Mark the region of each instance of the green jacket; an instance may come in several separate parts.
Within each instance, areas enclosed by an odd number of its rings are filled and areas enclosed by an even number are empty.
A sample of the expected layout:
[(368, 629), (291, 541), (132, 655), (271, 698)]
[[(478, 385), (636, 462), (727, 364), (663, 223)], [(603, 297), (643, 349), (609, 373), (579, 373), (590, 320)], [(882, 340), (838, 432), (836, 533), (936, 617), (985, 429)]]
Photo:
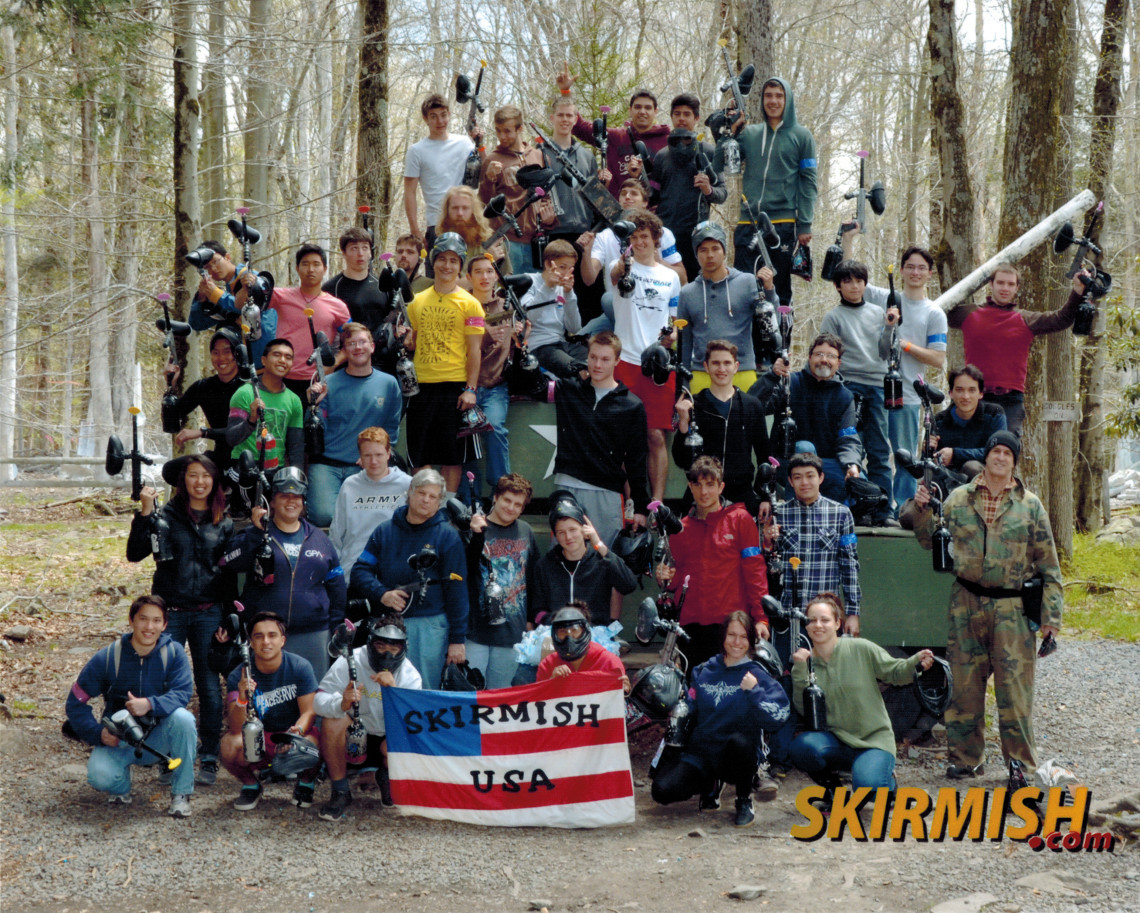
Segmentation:
[[(767, 122), (745, 125), (737, 135), (743, 166), (742, 190), (754, 212), (764, 211), (773, 221), (795, 219), (797, 234), (811, 233), (817, 190), (817, 163), (815, 142), (810, 132), (797, 122), (793, 92), (787, 82), (781, 78), (774, 77), (784, 88), (786, 101), (783, 119), (775, 130)], [(719, 172), (723, 169), (723, 151), (719, 144), (713, 168)], [(740, 218), (742, 222), (748, 220), (748, 214), (742, 210)]]
[[(815, 657), (814, 664), (817, 683), (826, 696), (827, 730), (843, 743), (855, 749), (879, 748), (893, 755), (896, 749), (892, 726), (878, 683), (882, 681), (894, 685), (904, 685), (913, 682), (919, 655), (897, 660), (875, 643), (859, 638), (841, 637), (829, 661)], [(803, 713), (803, 691), (808, 682), (807, 662), (795, 662), (792, 669), (793, 701), (797, 712)]]
[[(975, 479), (952, 492), (945, 501), (944, 512), (953, 543), (955, 572), (959, 577), (986, 587), (1016, 589), (1039, 571), (1044, 578), (1042, 625), (1060, 626), (1063, 612), (1063, 590), (1059, 563), (1047, 514), (1039, 498), (1027, 490), (1019, 478), (1000, 508), (992, 529), (986, 526), (977, 489), (982, 479), (980, 474)], [(930, 549), (936, 522), (934, 512), (929, 508), (919, 516), (915, 526), (916, 537), (923, 548)]]

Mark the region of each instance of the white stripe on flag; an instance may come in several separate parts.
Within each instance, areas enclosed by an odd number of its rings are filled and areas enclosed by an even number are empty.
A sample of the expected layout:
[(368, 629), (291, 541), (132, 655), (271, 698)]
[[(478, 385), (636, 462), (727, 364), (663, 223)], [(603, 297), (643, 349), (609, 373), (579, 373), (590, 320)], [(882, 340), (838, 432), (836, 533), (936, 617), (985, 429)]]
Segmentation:
[(541, 768), (552, 782), (562, 777), (577, 776), (630, 769), (628, 749), (625, 742), (560, 751), (500, 756), (435, 756), (407, 753), (389, 753), (389, 775), (393, 781), (405, 779), (457, 784), (468, 786), (473, 784), (472, 770), (517, 770), (530, 771)]
[(635, 803), (633, 795), (621, 798), (562, 806), (547, 806), (536, 808), (490, 810), (429, 808), (413, 806), (401, 806), (397, 809), (402, 816), (415, 815), (438, 820), (449, 820), (485, 826), (528, 827), (588, 828), (635, 823)]

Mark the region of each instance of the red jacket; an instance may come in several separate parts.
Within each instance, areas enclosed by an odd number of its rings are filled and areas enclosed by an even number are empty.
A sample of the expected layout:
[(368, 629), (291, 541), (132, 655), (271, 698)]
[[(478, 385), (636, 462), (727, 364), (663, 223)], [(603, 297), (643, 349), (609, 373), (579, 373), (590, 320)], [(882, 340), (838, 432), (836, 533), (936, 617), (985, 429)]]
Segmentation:
[(745, 610), (756, 623), (768, 621), (760, 600), (768, 592), (766, 566), (761, 549), (757, 525), (743, 503), (734, 503), (715, 511), (703, 520), (696, 518), (695, 509), (682, 520), (683, 530), (669, 539), (676, 565), (672, 586), (678, 595), (686, 576), (691, 576), (690, 587), (681, 614), (680, 623), (710, 625), (722, 623), (732, 611)]

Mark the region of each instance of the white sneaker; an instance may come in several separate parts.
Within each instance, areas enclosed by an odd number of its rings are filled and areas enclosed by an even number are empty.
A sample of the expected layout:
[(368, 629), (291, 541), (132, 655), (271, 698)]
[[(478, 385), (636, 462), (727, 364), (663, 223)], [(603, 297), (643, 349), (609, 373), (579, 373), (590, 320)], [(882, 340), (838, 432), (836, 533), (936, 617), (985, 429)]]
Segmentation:
[(132, 805), (132, 795), (129, 791), (127, 794), (113, 794), (109, 796), (108, 801), (111, 805)]
[(173, 795), (168, 814), (174, 818), (187, 818), (191, 816), (191, 809), (188, 795)]

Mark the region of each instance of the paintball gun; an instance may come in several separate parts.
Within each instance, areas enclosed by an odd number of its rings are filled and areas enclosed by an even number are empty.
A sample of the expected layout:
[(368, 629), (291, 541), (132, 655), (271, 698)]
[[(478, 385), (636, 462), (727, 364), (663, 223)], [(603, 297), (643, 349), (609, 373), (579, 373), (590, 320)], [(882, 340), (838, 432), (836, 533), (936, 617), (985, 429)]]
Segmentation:
[[(264, 507), (268, 511), (269, 505), (265, 490), (268, 486), (265, 474), (266, 451), (270, 441), (270, 433), (263, 420), (263, 410), (260, 409), (255, 434), (257, 441), (257, 459), (254, 469), (253, 490), (251, 507)], [(263, 535), (254, 555), (253, 578), (260, 585), (271, 585), (274, 580), (274, 560), (269, 525), (269, 518), (267, 513), (263, 519), (264, 525)], [(242, 461), (248, 465), (250, 458), (245, 451), (242, 455)]]
[(383, 253), (380, 258), (385, 262), (385, 266), (378, 279), (379, 289), (388, 294), (398, 315), (395, 327), (385, 324), (385, 350), (394, 346), (398, 347), (394, 373), (400, 384), (402, 394), (406, 399), (419, 393), (419, 388), (415, 365), (403, 340), (403, 336), (396, 333), (399, 328), (411, 326), (405, 305), (412, 300), (414, 295), (406, 273), (400, 268), (393, 270), (389, 262), (393, 256), (389, 253)]
[(632, 246), (628, 243), (622, 252), (622, 263), (624, 272), (618, 280), (616, 284), (616, 289), (619, 294), (624, 297), (629, 297), (634, 291), (636, 287), (636, 281), (632, 271), (633, 258), (632, 255)]
[(869, 152), (861, 150), (857, 154), (860, 159), (860, 171), (859, 188), (845, 193), (844, 200), (856, 199), (857, 203), (855, 220), (841, 223), (834, 242), (826, 251), (820, 274), (821, 280), (832, 281), (834, 271), (843, 258), (841, 243), (843, 234), (856, 228), (856, 222), (860, 231), (866, 231), (865, 210), (868, 199), (874, 214), (880, 215), (884, 214), (886, 203), (885, 188), (881, 180), (876, 180), (868, 191), (865, 181), (865, 167)]
[(802, 695), (805, 723), (808, 730), (818, 732), (826, 731), (827, 727), (826, 701), (824, 693), (817, 683), (814, 668), (813, 656), (809, 654), (808, 659), (808, 667), (809, 679)]
[(900, 372), (901, 353), (901, 345), (899, 337), (899, 329), (902, 324), (902, 315), (901, 302), (895, 291), (894, 282), (894, 269), (893, 264), (888, 267), (889, 294), (885, 310), (897, 309), (900, 318), (892, 327), (888, 370), (884, 377), (884, 407), (888, 410), (899, 410), (903, 408), (903, 378)]
[(177, 367), (176, 338), (186, 338), (191, 334), (190, 324), (180, 321), (173, 321), (170, 316), (169, 306), (170, 294), (160, 293), (157, 298), (163, 309), (164, 317), (156, 320), (156, 327), (164, 333), (163, 347), (168, 350), (168, 358), (166, 368), (167, 388), (161, 400), (161, 420), (163, 433), (177, 434), (181, 427), (181, 421), (177, 413), (178, 398), (171, 382), (174, 372)]
[(611, 110), (608, 105), (602, 105), (599, 109), (601, 117), (593, 120), (592, 125), (593, 138), (595, 147), (599, 150), (602, 167), (606, 167), (608, 147), (608, 114)]
[(688, 670), (688, 660), (678, 647), (679, 641), (689, 642), (689, 637), (677, 620), (691, 579), (686, 576), (676, 610), (666, 617), (661, 617), (652, 598), (646, 597), (639, 606), (636, 635), (642, 643), (648, 644), (658, 631), (666, 634), (665, 642), (657, 662), (640, 672), (632, 684), (629, 701), (652, 721), (669, 723), (669, 730), (674, 729), (674, 708), (688, 707), (683, 699), (685, 677)]
[[(533, 274), (524, 273), (505, 277), (498, 264), (490, 254), (486, 254), (495, 270), (508, 306), (512, 312), (520, 333), (525, 333), (527, 318), (520, 299), (533, 286)], [(538, 392), (539, 386), (544, 392), (547, 386), (542, 380), (539, 364), (536, 357), (530, 353), (524, 336), (520, 335), (513, 357), (511, 368), (517, 388)]]
[[(1104, 297), (1111, 288), (1112, 279), (1110, 274), (1100, 269), (1088, 255), (1101, 258), (1102, 250), (1091, 240), (1096, 224), (1103, 217), (1104, 203), (1100, 200), (1090, 221), (1086, 236), (1077, 239), (1071, 222), (1065, 222), (1054, 237), (1053, 246), (1054, 253), (1059, 255), (1075, 243), (1077, 251), (1066, 277), (1071, 278), (1079, 275), (1085, 290), (1075, 318), (1072, 331), (1074, 335), (1088, 336), (1092, 332), (1097, 314), (1097, 307), (1094, 302)], [(1088, 274), (1082, 274), (1087, 269)]]
[(527, 189), (527, 195), (514, 213), (507, 211), (505, 194), (497, 194), (490, 199), (483, 210), (484, 218), (491, 219), (498, 218), (504, 220), (487, 241), (481, 245), (482, 250), (488, 251), (512, 230), (521, 238), (523, 234), (517, 219), (531, 205), (547, 196), (557, 178), (556, 173), (550, 169), (536, 164), (528, 164), (518, 169), (515, 178), (519, 185)]
[[(316, 331), (313, 321), (315, 311), (311, 308), (306, 308), (304, 312), (307, 318), (313, 350), (307, 361), (308, 364), (314, 366), (320, 383), (323, 384), (325, 379), (325, 368), (333, 363), (335, 359), (331, 352), (327, 335), (322, 331)], [(309, 396), (310, 401), (304, 422), (305, 448), (309, 456), (318, 456), (324, 453), (325, 445), (325, 428), (315, 397), (310, 390)]]
[[(358, 682), (358, 670), (352, 646), (356, 628), (352, 621), (345, 619), (333, 632), (328, 647), (328, 654), (334, 659), (344, 657), (348, 667), (350, 684), (355, 688)], [(366, 760), (367, 750), (367, 733), (360, 719), (360, 709), (359, 700), (354, 700), (349, 711), (350, 721), (346, 734), (346, 760), (351, 764), (361, 764)]]
[[(561, 163), (563, 171), (562, 180), (567, 174), (575, 183), (572, 187), (590, 207), (605, 225), (611, 226), (621, 218), (622, 209), (620, 204), (599, 180), (596, 174), (588, 176), (583, 173), (561, 147), (547, 139), (535, 124), (531, 122), (530, 126), (540, 144)], [(644, 150), (643, 163), (648, 159), (648, 150)]]
[(138, 416), (142, 410), (132, 405), (128, 410), (131, 416), (132, 426), (132, 448), (129, 453), (124, 448), (120, 438), (113, 434), (109, 436), (105, 456), (105, 471), (108, 476), (115, 476), (122, 472), (125, 463), (129, 458), (131, 465), (131, 500), (139, 502), (142, 486), (141, 465), (153, 465), (153, 460), (140, 452), (138, 438)]
[(251, 257), (251, 246), (260, 242), (261, 234), (257, 229), (247, 224), (248, 207), (240, 207), (236, 210), (241, 220), (228, 219), (227, 226), (236, 239), (242, 244), (244, 268), (252, 278), (248, 285), (247, 302), (241, 309), (242, 319), (250, 328), (249, 334), (254, 341), (261, 338), (261, 312), (269, 306), (275, 284), (272, 274), (266, 270), (253, 275)]
[(766, 212), (762, 211), (754, 211), (743, 192), (741, 196), (743, 211), (747, 212), (753, 227), (753, 236), (749, 243), (749, 250), (754, 252), (758, 255), (754, 261), (753, 272), (758, 272), (759, 268), (757, 262), (762, 259), (775, 278), (777, 272), (770, 257), (770, 250), (780, 248), (780, 238)]
[[(456, 104), (471, 104), (467, 121), (467, 133), (472, 134), (478, 127), (478, 115), (486, 110), (480, 99), (481, 84), (486, 66), (486, 60), (480, 60), (480, 68), (472, 91), (470, 78), (464, 74), (458, 74), (456, 78)], [(486, 148), (481, 144), (470, 152), (465, 163), (462, 184), (475, 189), (479, 187), (482, 158)]]
[(731, 115), (724, 109), (712, 113), (705, 122), (721, 146), (724, 162), (724, 174), (741, 174), (742, 166), (739, 144), (733, 136), (731, 128), (744, 114), (744, 98), (750, 93), (755, 77), (755, 68), (752, 64), (746, 65), (738, 75), (734, 70), (727, 48), (728, 40), (722, 37), (718, 42), (728, 77), (727, 81), (719, 88), (721, 92), (730, 92), (732, 96)]
[(156, 723), (152, 714), (148, 714), (141, 718), (133, 716), (128, 709), (123, 708), (110, 715), (104, 715), (101, 722), (103, 727), (113, 736), (125, 742), (135, 749), (135, 758), (141, 758), (144, 750), (166, 763), (167, 770), (173, 771), (182, 764), (182, 759), (172, 757), (148, 745), (144, 740)]
[(406, 612), (417, 598), (422, 601), (427, 598), (428, 588), (432, 585), (437, 585), (450, 581), (461, 581), (462, 577), (455, 573), (449, 574), (447, 580), (431, 577), (431, 573), (436, 567), (439, 561), (439, 556), (432, 544), (425, 544), (419, 551), (408, 558), (408, 565), (416, 573), (416, 581), (394, 588), (409, 595), (409, 600), (402, 611)]
[[(265, 734), (264, 725), (257, 711), (253, 690), (254, 684), (251, 649), (248, 637), (239, 633), (238, 646), (244, 670), (244, 675), (247, 685), (247, 695), (245, 707), (245, 720), (242, 726), (241, 732), (244, 757), (247, 763), (254, 764), (263, 761), (266, 757)], [(244, 608), (241, 603), (235, 601), (234, 606), (240, 613)], [(233, 622), (237, 621), (236, 617), (231, 616)], [(240, 626), (230, 625), (236, 627), (240, 630)]]

